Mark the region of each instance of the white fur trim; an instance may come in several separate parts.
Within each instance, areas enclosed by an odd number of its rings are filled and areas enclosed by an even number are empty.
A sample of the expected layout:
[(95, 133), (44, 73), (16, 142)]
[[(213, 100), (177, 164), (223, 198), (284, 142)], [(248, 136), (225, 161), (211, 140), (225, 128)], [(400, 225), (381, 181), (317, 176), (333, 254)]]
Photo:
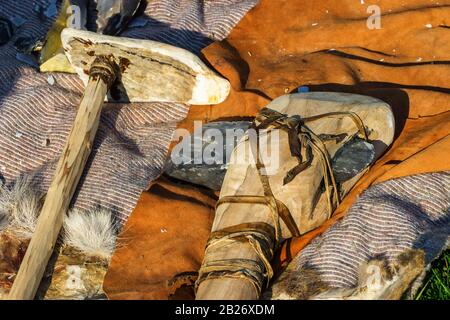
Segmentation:
[(77, 210), (72, 210), (64, 221), (64, 236), (63, 240), (64, 244), (78, 249), (86, 254), (100, 257), (108, 260), (110, 259), (115, 248), (117, 235), (117, 229), (111, 219), (111, 213), (104, 210), (96, 210), (88, 212)]

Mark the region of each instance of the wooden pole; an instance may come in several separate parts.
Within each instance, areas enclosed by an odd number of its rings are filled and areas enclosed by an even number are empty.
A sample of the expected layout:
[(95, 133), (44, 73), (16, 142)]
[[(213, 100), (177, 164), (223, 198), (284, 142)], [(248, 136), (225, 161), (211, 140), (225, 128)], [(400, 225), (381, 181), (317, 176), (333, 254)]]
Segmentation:
[(36, 228), (8, 297), (11, 300), (30, 300), (34, 298), (55, 245), (62, 225), (64, 216), (68, 209), (72, 197), (81, 176), (92, 147), (96, 132), (98, 128), (102, 106), (109, 87), (114, 80), (116, 75), (113, 62), (110, 57), (97, 57), (91, 68), (90, 78), (78, 110), (75, 121), (64, 148), (38, 220)]
[(250, 282), (242, 279), (225, 278), (221, 279), (206, 280), (200, 284), (199, 288), (196, 295), (196, 300), (258, 300), (259, 296)]

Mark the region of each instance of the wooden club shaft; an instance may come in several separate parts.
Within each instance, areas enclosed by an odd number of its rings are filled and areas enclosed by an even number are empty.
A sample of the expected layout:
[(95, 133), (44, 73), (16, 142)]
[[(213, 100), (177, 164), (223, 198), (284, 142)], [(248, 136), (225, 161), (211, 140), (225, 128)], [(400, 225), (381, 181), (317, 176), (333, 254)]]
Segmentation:
[[(36, 228), (8, 297), (11, 300), (29, 300), (34, 298), (57, 240), (65, 216), (91, 150), (92, 146), (99, 123), (102, 106), (110, 84), (114, 81), (115, 73), (110, 61), (104, 57), (99, 57), (99, 61), (94, 62), (91, 71), (91, 75), (77, 113), (75, 121), (58, 163), (56, 171), (47, 193), (45, 201), (38, 220)], [(93, 72), (95, 63), (97, 68), (97, 73)], [(113, 74), (108, 74), (109, 70)]]

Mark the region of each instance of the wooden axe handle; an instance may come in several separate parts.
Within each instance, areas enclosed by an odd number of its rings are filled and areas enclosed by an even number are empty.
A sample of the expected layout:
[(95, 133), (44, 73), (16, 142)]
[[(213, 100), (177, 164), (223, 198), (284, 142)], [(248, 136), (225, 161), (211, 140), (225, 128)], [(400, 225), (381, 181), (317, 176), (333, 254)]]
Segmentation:
[(99, 123), (102, 106), (108, 90), (115, 78), (115, 67), (110, 57), (98, 57), (93, 64), (90, 71), (90, 78), (76, 116), (75, 121), (58, 163), (56, 171), (47, 193), (45, 201), (38, 220), (36, 228), (8, 297), (11, 300), (29, 300), (34, 299), (47, 265), (55, 246), (65, 216), (91, 150), (92, 146)]

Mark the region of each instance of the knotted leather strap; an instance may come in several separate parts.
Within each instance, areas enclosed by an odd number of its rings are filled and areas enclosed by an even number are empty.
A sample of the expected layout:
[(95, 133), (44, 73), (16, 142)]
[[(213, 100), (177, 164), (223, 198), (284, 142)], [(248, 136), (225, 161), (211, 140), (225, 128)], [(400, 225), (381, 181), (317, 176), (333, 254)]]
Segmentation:
[[(284, 184), (291, 182), (297, 175), (311, 165), (314, 151), (319, 156), (327, 195), (329, 218), (331, 215), (334, 207), (333, 203), (340, 204), (340, 199), (337, 186), (331, 165), (331, 161), (326, 147), (321, 138), (317, 135), (305, 125), (306, 123), (319, 120), (325, 118), (338, 118), (349, 117), (354, 123), (361, 137), (367, 141), (368, 137), (363, 122), (356, 113), (350, 111), (338, 112), (332, 112), (304, 118), (297, 115), (289, 116), (268, 108), (263, 108), (254, 120), (260, 123), (254, 127), (257, 129), (279, 129), (287, 132), (288, 136), (290, 151), (292, 156), (298, 159), (298, 165), (288, 171), (283, 181)], [(302, 152), (304, 147), (307, 159), (303, 160)], [(331, 187), (333, 190), (333, 195), (331, 192)]]

